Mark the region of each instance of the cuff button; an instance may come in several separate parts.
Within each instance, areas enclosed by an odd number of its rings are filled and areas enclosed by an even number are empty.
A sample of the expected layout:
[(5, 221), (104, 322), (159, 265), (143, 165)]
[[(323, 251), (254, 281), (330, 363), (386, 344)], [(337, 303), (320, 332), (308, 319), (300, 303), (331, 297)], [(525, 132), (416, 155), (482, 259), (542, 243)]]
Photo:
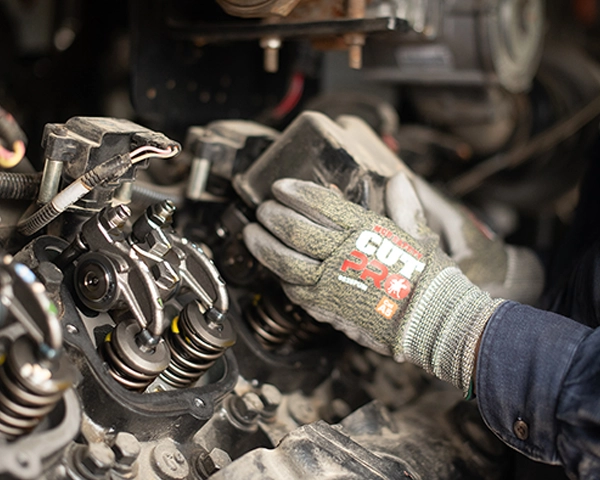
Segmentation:
[(529, 436), (529, 427), (527, 423), (520, 418), (518, 418), (513, 425), (513, 431), (517, 438), (524, 441), (525, 439), (526, 441)]

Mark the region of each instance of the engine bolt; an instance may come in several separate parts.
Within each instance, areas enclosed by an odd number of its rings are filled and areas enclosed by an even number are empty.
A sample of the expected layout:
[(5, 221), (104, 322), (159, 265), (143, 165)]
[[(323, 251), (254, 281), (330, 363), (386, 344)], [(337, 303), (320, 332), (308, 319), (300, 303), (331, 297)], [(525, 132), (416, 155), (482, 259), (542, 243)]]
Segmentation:
[(85, 476), (89, 476), (90, 473), (93, 478), (102, 478), (115, 464), (115, 454), (105, 443), (91, 443), (82, 453), (80, 464), (80, 469)]
[(281, 393), (274, 385), (268, 384), (264, 384), (260, 390), (259, 396), (263, 403), (264, 407), (262, 414), (263, 418), (269, 419), (274, 417), (278, 408), (281, 403), (282, 397)]
[(197, 464), (198, 471), (206, 478), (212, 475), (232, 463), (232, 460), (228, 453), (221, 449), (217, 448), (213, 448), (210, 452), (206, 452), (198, 457)]
[(169, 480), (182, 480), (189, 477), (189, 466), (185, 457), (173, 442), (169, 440), (163, 440), (155, 447), (152, 453), (152, 457), (153, 467), (156, 473), (162, 478)]
[(139, 442), (135, 436), (127, 432), (119, 432), (115, 437), (112, 449), (115, 455), (117, 469), (122, 473), (130, 472), (141, 451), (141, 447)]
[(271, 73), (276, 73), (279, 69), (279, 52), (282, 45), (281, 38), (274, 36), (266, 37), (261, 39), (260, 44), (264, 51), (264, 71)]
[(165, 200), (165, 201), (157, 203), (151, 206), (150, 209), (152, 213), (152, 220), (160, 226), (165, 224), (170, 221), (172, 216), (176, 210), (176, 208), (173, 202), (169, 200)]
[(231, 412), (237, 420), (244, 424), (249, 425), (255, 423), (264, 408), (264, 404), (258, 395), (253, 392), (247, 392), (241, 397), (234, 397), (231, 403)]
[(106, 209), (102, 214), (101, 219), (106, 226), (108, 231), (112, 231), (123, 228), (131, 214), (130, 208), (124, 205), (118, 205), (117, 207), (111, 208)]

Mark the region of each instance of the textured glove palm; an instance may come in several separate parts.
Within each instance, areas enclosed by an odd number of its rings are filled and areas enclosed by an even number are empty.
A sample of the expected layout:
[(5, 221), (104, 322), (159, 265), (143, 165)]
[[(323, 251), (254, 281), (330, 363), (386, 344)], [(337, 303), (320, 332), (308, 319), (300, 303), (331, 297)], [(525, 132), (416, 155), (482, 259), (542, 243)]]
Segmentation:
[(343, 199), (336, 192), (305, 181), (283, 179), (272, 185), (275, 199), (262, 203), (257, 212), (258, 219), (270, 232), (257, 224), (248, 225), (243, 233), (247, 246), (256, 257), (282, 279), (285, 292), (293, 302), (299, 304), (317, 320), (328, 322), (361, 344), (401, 361), (405, 358), (466, 391), (473, 371), (476, 344), (485, 324), (501, 300), (494, 300), (468, 281), (450, 258), (440, 250), (438, 237), (426, 227), (424, 219), (418, 211), (410, 235), (390, 220)]

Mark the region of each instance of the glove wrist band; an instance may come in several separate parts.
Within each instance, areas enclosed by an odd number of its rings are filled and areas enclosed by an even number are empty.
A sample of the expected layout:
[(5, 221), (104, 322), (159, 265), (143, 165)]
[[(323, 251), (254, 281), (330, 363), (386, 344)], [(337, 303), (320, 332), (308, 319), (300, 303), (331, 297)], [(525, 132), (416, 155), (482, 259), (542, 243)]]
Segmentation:
[[(420, 366), (437, 377), (454, 385), (460, 389), (467, 395), (474, 367), (476, 346), (486, 324), (493, 313), (504, 300), (492, 298), (470, 282), (457, 267), (448, 267), (439, 273), (419, 298), (415, 299), (415, 306), (410, 313), (403, 336), (398, 342), (406, 359)], [(402, 355), (396, 355), (397, 359)]]

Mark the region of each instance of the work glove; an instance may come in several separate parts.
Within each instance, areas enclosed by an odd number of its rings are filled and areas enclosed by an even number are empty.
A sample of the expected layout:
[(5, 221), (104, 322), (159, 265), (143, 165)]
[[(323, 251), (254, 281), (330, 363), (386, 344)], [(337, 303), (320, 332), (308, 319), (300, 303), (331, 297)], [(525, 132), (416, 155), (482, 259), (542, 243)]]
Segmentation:
[[(524, 303), (533, 304), (540, 296), (544, 283), (544, 271), (538, 259), (531, 250), (506, 244), (462, 204), (443, 195), (418, 176), (408, 173), (409, 177), (422, 207), (429, 227), (440, 236), (442, 247), (457, 264), (465, 275), (475, 284), (492, 295)], [(407, 186), (402, 174), (388, 181), (386, 205), (388, 215), (397, 222), (407, 216), (403, 202), (403, 191)]]
[(281, 278), (283, 287), (290, 300), (302, 307), (317, 320), (329, 323), (362, 345), (400, 361), (408, 360), (422, 367), (427, 371), (467, 392), (469, 388), (474, 366), (476, 345), (487, 321), (503, 300), (494, 299), (470, 282), (453, 261), (439, 247), (439, 237), (427, 227), (421, 206), (406, 175), (399, 174), (406, 187), (403, 191), (404, 209), (401, 228), (392, 221), (345, 200), (336, 191), (308, 182), (290, 179), (278, 180), (271, 189), (276, 200), (269, 200), (258, 206), (257, 217), (261, 224), (249, 224), (244, 231), (244, 239), (250, 251), (264, 265)]

